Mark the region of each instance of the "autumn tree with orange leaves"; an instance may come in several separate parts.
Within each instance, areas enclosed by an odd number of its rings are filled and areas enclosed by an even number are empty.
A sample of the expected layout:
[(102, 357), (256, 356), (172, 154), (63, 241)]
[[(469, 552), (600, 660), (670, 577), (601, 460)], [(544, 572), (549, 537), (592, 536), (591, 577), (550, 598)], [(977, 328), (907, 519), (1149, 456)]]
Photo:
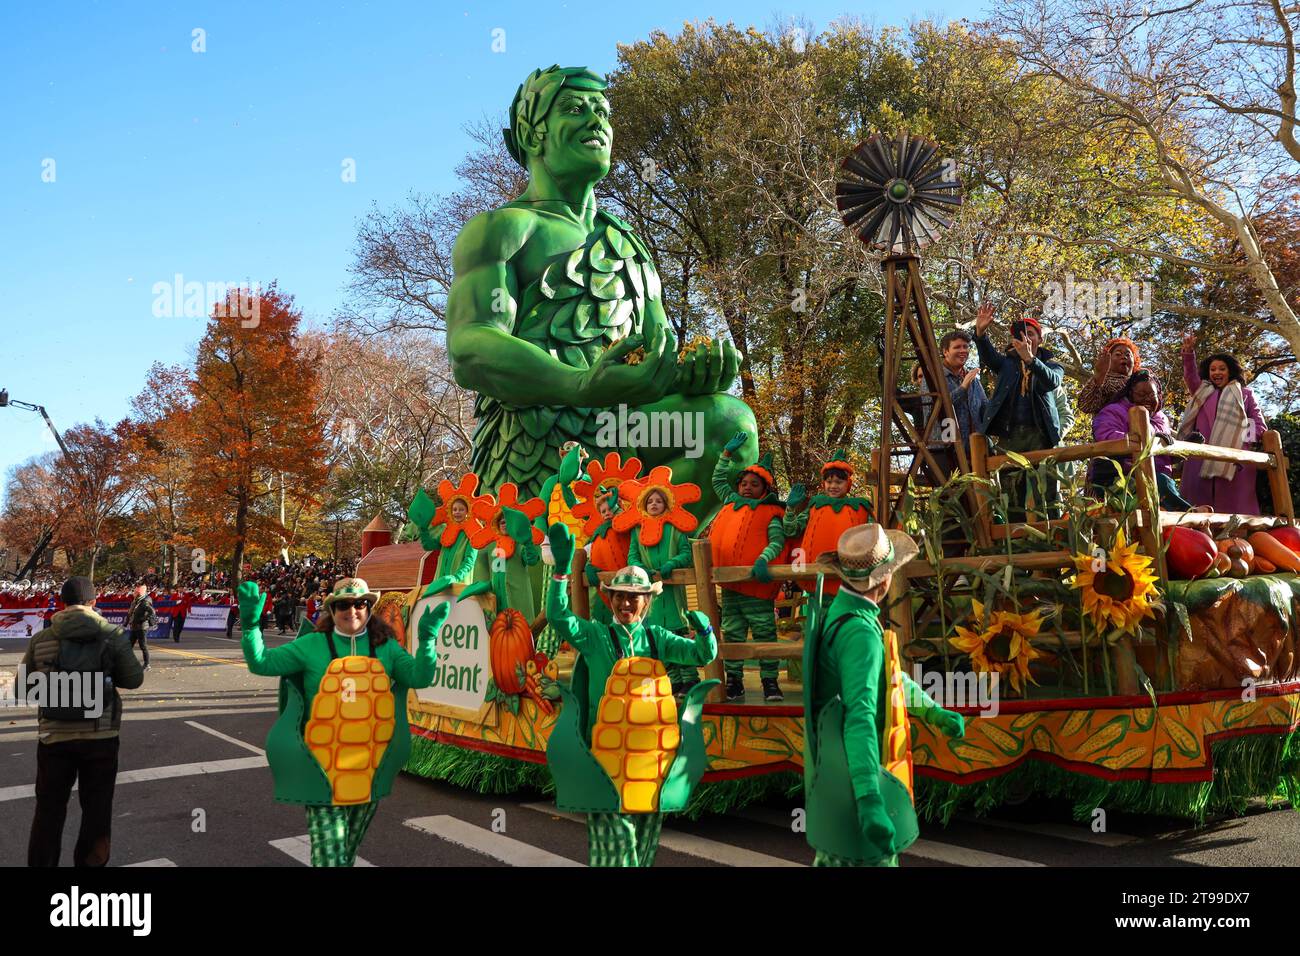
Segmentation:
[(324, 452), (324, 423), (318, 411), (320, 382), (316, 355), (299, 342), (300, 314), (290, 297), (272, 286), (258, 293), (252, 318), (246, 304), (234, 298), (215, 310), (199, 347), (190, 389), (194, 400), (182, 431), (190, 466), (186, 484), (199, 562), (204, 554), (230, 554), (232, 587), (240, 580), (245, 552), (251, 547), (282, 547), (289, 535), (280, 518), (282, 498), (297, 506), (314, 501), (328, 473)]

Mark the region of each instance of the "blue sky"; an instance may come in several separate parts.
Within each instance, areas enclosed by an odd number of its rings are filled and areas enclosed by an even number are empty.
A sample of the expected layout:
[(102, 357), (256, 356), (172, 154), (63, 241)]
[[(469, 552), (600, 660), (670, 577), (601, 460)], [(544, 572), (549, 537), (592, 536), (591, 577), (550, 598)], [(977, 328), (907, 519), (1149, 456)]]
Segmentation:
[[(439, 192), (455, 188), (452, 169), (468, 147), (463, 124), (503, 111), (519, 82), (533, 68), (558, 62), (606, 71), (616, 63), (616, 44), (706, 18), (764, 27), (790, 15), (808, 19), (816, 29), (847, 13), (880, 24), (979, 16), (981, 4), (968, 0), (931, 1), (918, 11), (876, 1), (806, 0), (797, 8), (731, 0), (613, 4), (559, 3), (531, 3), (76, 3), (6, 4), (0, 29), (8, 117), (0, 159), (0, 253), (6, 294), (0, 384), (14, 398), (45, 405), (60, 429), (99, 417), (111, 422), (123, 417), (151, 362), (188, 362), (203, 330), (203, 318), (154, 317), (155, 282), (278, 281), (312, 321), (325, 322), (342, 301), (358, 222), (372, 205), (399, 204), (410, 191)], [(56, 447), (36, 413), (0, 409), (0, 476), (26, 458)], [(355, 160), (356, 182), (344, 183), (341, 174), (346, 159)], [(492, 52), (493, 29), (504, 29), (505, 52)], [(205, 30), (206, 52), (193, 52), (194, 29)]]

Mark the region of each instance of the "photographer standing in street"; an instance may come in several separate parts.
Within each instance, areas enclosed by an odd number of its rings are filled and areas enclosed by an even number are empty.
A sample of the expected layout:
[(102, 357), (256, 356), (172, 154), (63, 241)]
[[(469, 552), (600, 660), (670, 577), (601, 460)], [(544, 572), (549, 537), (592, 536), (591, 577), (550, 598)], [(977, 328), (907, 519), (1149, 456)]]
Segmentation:
[(130, 646), (133, 648), (137, 641), (140, 645), (143, 658), (143, 668), (146, 672), (150, 669), (147, 639), (149, 631), (156, 627), (158, 621), (156, 611), (148, 594), (146, 586), (142, 584), (135, 588), (136, 593), (127, 615), (126, 623), (130, 636)]
[(68, 802), (74, 783), (78, 784), (82, 818), (73, 854), (74, 866), (106, 866), (110, 855), (112, 804), (117, 773), (122, 704), (117, 687), (136, 688), (143, 684), (143, 671), (122, 631), (94, 611), (95, 591), (88, 577), (71, 577), (61, 588), (65, 609), (54, 614), (49, 628), (37, 633), (29, 643), (20, 667), (20, 675), (42, 674), (46, 686), (86, 686), (86, 681), (51, 680), (51, 674), (90, 674), (100, 695), (97, 706), (87, 708), (85, 702), (45, 699), (39, 710), (35, 812), (29, 841), (28, 866), (58, 866)]

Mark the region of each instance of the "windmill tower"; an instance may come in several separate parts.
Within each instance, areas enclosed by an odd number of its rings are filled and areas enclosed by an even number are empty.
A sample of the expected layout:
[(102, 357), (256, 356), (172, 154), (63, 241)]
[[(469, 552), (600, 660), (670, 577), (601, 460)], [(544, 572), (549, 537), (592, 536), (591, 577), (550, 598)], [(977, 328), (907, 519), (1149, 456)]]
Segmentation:
[[(857, 146), (841, 163), (843, 177), (836, 185), (836, 203), (844, 222), (867, 247), (885, 254), (881, 264), (884, 272), (885, 308), (881, 406), (881, 436), (876, 459), (876, 512), (883, 525), (897, 527), (901, 494), (892, 493), (891, 458), (897, 449), (913, 453), (901, 485), (912, 479), (923, 485), (932, 483), (925, 475), (948, 477), (928, 446), (944, 433), (945, 419), (955, 425), (955, 417), (942, 368), (919, 266), (919, 251), (938, 238), (962, 203), (961, 186), (952, 161), (942, 158), (937, 143), (903, 134), (893, 139), (877, 134)], [(900, 369), (915, 361), (924, 370), (921, 391), (915, 398), (928, 401), (930, 411), (919, 431), (899, 401)], [(958, 469), (964, 474), (971, 470), (967, 452), (959, 437), (953, 444)]]

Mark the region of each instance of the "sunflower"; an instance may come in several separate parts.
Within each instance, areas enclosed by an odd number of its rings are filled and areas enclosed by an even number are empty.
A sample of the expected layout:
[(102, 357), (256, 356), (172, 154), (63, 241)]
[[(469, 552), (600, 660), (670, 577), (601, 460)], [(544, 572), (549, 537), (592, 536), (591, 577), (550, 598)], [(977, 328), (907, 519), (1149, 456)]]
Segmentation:
[[(662, 465), (653, 468), (647, 476), (623, 481), (619, 487), (619, 496), (632, 505), (618, 513), (612, 523), (615, 531), (624, 532), (639, 526), (641, 543), (650, 546), (658, 544), (662, 539), (664, 522), (670, 524), (683, 533), (695, 530), (699, 520), (683, 507), (699, 500), (701, 496), (699, 487), (691, 483), (673, 484), (671, 467)], [(643, 509), (646, 498), (653, 490), (663, 494), (667, 502), (667, 509), (659, 515), (651, 516)]]
[(612, 493), (617, 499), (621, 483), (636, 477), (643, 465), (638, 457), (629, 457), (625, 463), (618, 452), (608, 452), (602, 462), (593, 459), (587, 464), (588, 479), (575, 481), (573, 485), (574, 492), (580, 500), (572, 509), (573, 515), (584, 520), (583, 532), (589, 536), (605, 521), (597, 506), (597, 501)]
[[(460, 533), (464, 532), (471, 537), (479, 530), (480, 524), (473, 516), (474, 503), (481, 500), (492, 501), (492, 495), (475, 495), (480, 479), (473, 472), (462, 475), (459, 485), (453, 484), (450, 480), (444, 479), (439, 483), (438, 494), (442, 503), (436, 511), (431, 522), (432, 526), (445, 525), (440, 541), (444, 548), (452, 547)], [(465, 520), (458, 522), (452, 519), (451, 506), (457, 501), (464, 503), (467, 510)]]
[[(1022, 681), (1034, 682), (1029, 669), (1030, 662), (1040, 656), (1030, 643), (1038, 634), (1043, 622), (1042, 612), (1037, 610), (1022, 614), (1010, 611), (997, 610), (992, 613), (981, 632), (957, 626), (958, 637), (950, 638), (949, 644), (970, 655), (971, 663), (977, 672), (991, 672), (1010, 679), (1014, 691), (1022, 691)], [(974, 620), (985, 620), (985, 608), (979, 601), (973, 601)]]
[(1081, 590), (1083, 610), (1100, 630), (1108, 625), (1120, 632), (1136, 633), (1140, 622), (1162, 608), (1156, 587), (1157, 575), (1151, 568), (1152, 558), (1137, 553), (1137, 544), (1126, 545), (1122, 530), (1117, 533), (1114, 549), (1106, 556), (1077, 554), (1072, 558), (1077, 568), (1071, 586)]
[[(516, 543), (508, 534), (499, 532), (497, 528), (497, 521), (505, 507), (521, 511), (532, 523), (546, 508), (539, 496), (520, 503), (518, 497), (518, 488), (516, 484), (508, 482), (500, 486), (497, 497), (484, 496), (475, 501), (472, 507), (473, 516), (481, 523), (481, 527), (470, 536), (470, 544), (480, 550), (495, 543), (495, 547), (500, 549), (503, 557), (508, 558), (514, 554)], [(544, 536), (540, 529), (532, 527), (533, 544), (540, 544)]]

